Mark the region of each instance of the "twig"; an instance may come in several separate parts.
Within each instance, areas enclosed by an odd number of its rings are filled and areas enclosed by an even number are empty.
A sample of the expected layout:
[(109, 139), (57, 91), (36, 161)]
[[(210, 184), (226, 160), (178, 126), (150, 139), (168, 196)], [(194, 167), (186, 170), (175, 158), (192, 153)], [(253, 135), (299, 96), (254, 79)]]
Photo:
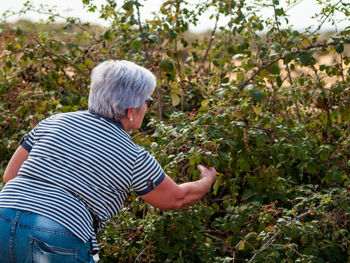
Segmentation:
[[(277, 237), (281, 232), (280, 228), (263, 246), (263, 247), (259, 249), (260, 250), (253, 255), (253, 257), (247, 262), (253, 262), (258, 256), (261, 253), (266, 249), (270, 247), (276, 239)], [(295, 218), (287, 224), (285, 226), (287, 227), (291, 226), (294, 222), (299, 220), (307, 216), (311, 213), (315, 213), (322, 205), (319, 205), (319, 206), (300, 215)]]
[[(174, 41), (175, 54), (176, 64), (176, 72), (179, 79), (180, 80), (179, 83), (182, 91), (181, 96), (181, 110), (184, 111), (184, 94), (187, 92), (185, 92), (183, 83), (184, 83), (181, 72), (181, 63), (179, 57), (178, 50), (178, 46), (177, 35)], [(178, 27), (178, 17), (181, 12), (180, 11), (180, 2), (176, 2), (175, 21), (175, 29), (173, 24), (173, 30), (176, 31), (177, 31)]]
[[(257, 69), (254, 73), (239, 86), (239, 91), (242, 91), (246, 85), (248, 85), (251, 81), (255, 79), (256, 75), (258, 74), (280, 60), (285, 58), (285, 56), (281, 55), (279, 56), (273, 60)], [(335, 42), (328, 43), (324, 43), (312, 45), (306, 47), (290, 53), (292, 55), (296, 55), (311, 49), (316, 48), (326, 47), (338, 44), (340, 42), (338, 41), (333, 41)]]
[(184, 135), (185, 134), (181, 134), (175, 138), (168, 143), (163, 149), (160, 154), (164, 154), (172, 143), (176, 141)]
[(202, 60), (201, 68), (200, 69), (204, 68), (204, 64), (207, 59), (209, 52), (211, 48), (212, 44), (216, 31), (219, 18), (219, 14), (218, 16), (217, 14), (215, 23), (214, 28), (213, 30), (212, 30), (210, 38), (207, 49), (206, 50), (205, 54)]
[(148, 248), (148, 246), (146, 246), (139, 254), (135, 259), (135, 261), (133, 262), (137, 262), (141, 256)]
[(54, 56), (70, 65), (75, 68), (75, 69), (81, 73), (86, 77), (88, 78), (90, 77), (88, 73), (85, 72), (85, 71), (80, 68), (75, 64), (64, 57), (60, 55), (54, 53), (50, 51), (44, 50), (45, 53), (49, 55)]
[(139, 30), (142, 37), (143, 50), (144, 50), (147, 61), (151, 64), (151, 58), (148, 51), (145, 39), (143, 32), (143, 28), (141, 22), (139, 7), (138, 3), (137, 5), (136, 3), (136, 7), (138, 18), (138, 20)]
[[(278, 18), (276, 12), (276, 6), (275, 1), (272, 1), (274, 12), (275, 24), (277, 28), (279, 35), (281, 45), (282, 43), (283, 38), (279, 25)], [(288, 78), (292, 88), (292, 92), (295, 93), (295, 89), (293, 79), (292, 80), (290, 69), (288, 64), (287, 63), (286, 67)], [(296, 112), (297, 118), (299, 123), (301, 123), (301, 120), (299, 108), (297, 99), (293, 95), (293, 100), (296, 108)]]
[[(319, 31), (328, 18), (332, 15), (333, 15), (332, 12), (328, 12), (328, 13), (321, 22), (318, 26), (314, 31), (307, 35), (303, 38), (300, 40), (302, 41), (310, 36), (314, 35), (317, 31)], [(342, 0), (340, 0), (335, 4), (334, 3), (333, 7), (338, 5), (338, 4), (342, 2)]]

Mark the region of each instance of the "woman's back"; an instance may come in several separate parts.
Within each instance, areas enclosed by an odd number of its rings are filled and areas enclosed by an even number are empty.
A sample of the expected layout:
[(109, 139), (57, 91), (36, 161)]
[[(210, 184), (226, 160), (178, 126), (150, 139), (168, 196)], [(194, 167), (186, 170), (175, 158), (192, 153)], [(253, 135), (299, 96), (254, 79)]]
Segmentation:
[(80, 111), (76, 112), (57, 114), (39, 123), (24, 139), (21, 145), (30, 152), (28, 158), (23, 164), (17, 176), (6, 185), (0, 195), (0, 207), (17, 208), (46, 216), (61, 224), (85, 241), (94, 236), (94, 229), (90, 226), (94, 225), (97, 230), (102, 228), (106, 220), (116, 215), (125, 200), (130, 188), (134, 188), (137, 192), (141, 193), (149, 188), (148, 181), (155, 182), (162, 179), (164, 173), (156, 161), (145, 151), (131, 142), (129, 135), (123, 130), (123, 126), (119, 122), (108, 120), (88, 111)]

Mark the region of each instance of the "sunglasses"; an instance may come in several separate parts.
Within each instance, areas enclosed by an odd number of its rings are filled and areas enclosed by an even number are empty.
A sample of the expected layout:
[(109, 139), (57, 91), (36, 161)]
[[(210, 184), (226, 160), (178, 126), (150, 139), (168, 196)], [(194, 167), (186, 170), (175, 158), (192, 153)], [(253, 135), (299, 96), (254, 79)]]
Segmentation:
[(145, 103), (148, 109), (149, 108), (152, 106), (153, 100), (153, 99), (149, 97), (149, 98), (145, 100)]

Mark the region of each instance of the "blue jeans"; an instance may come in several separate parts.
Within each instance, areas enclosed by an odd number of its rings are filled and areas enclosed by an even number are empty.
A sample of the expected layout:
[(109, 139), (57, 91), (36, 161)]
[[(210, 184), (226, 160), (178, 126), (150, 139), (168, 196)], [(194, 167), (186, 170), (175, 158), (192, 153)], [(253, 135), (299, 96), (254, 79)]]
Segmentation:
[(89, 251), (91, 247), (91, 241), (85, 243), (75, 236), (67, 229), (49, 218), (34, 213), (8, 208), (0, 208), (0, 263), (25, 263), (29, 262), (40, 263), (55, 263), (94, 262), (93, 258)]

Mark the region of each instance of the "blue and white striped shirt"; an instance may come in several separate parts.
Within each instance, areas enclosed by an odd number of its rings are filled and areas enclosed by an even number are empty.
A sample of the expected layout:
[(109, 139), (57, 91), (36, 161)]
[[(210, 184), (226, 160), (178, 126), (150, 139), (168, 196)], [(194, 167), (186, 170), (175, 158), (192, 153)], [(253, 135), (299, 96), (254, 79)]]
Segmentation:
[(91, 239), (95, 251), (98, 250), (95, 233), (103, 228), (107, 220), (117, 215), (130, 189), (141, 195), (148, 193), (164, 179), (165, 174), (157, 161), (146, 151), (132, 142), (130, 136), (125, 132), (121, 123), (107, 119), (88, 111), (76, 111), (78, 112), (56, 114), (42, 121), (29, 133), (23, 139), (21, 144), (29, 153), (28, 159), (24, 162), (18, 173), (18, 176), (8, 182), (0, 193), (0, 207), (14, 208), (33, 212), (48, 217), (64, 226), (83, 241), (86, 242)]

